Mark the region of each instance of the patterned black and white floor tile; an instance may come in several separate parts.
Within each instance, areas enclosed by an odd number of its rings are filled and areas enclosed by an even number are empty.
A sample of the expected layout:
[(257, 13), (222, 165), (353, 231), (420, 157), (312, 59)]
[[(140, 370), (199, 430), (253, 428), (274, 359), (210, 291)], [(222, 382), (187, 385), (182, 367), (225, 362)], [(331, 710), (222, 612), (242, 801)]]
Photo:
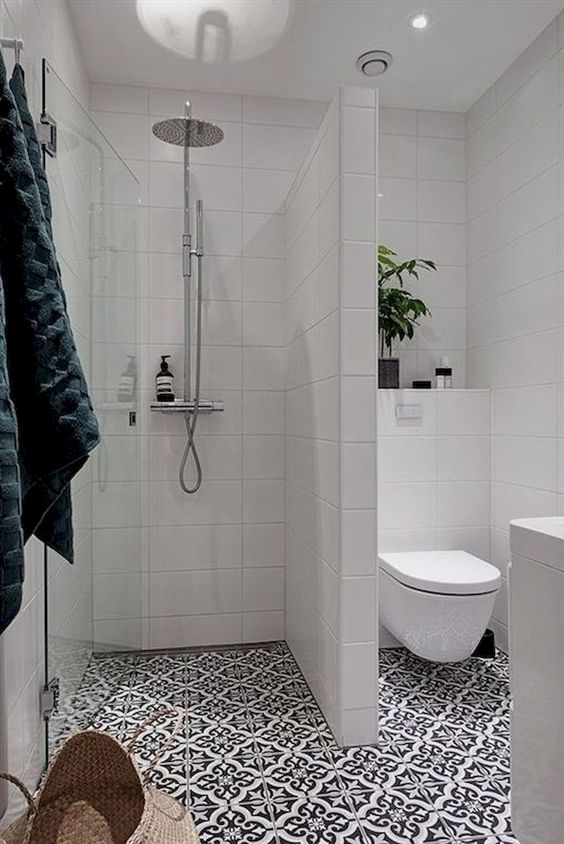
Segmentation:
[(286, 644), (195, 652), (93, 657), (72, 705), (66, 704), (67, 733), (79, 724), (105, 730), (126, 741), (149, 715), (160, 714), (140, 735), (135, 751), (142, 769), (159, 757), (151, 773), (152, 782), (190, 807), (203, 844), (417, 844), (516, 844), (509, 817), (509, 678), (507, 657), (499, 653), (494, 661), (472, 659), (459, 665), (438, 665), (424, 662), (403, 649), (380, 651), (381, 743), (377, 746), (339, 749)]

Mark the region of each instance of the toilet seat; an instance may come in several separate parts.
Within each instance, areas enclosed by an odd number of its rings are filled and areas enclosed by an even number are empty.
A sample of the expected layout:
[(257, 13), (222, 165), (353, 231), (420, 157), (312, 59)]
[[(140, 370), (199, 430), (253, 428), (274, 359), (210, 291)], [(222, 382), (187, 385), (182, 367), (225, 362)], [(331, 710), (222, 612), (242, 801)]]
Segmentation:
[(448, 551), (425, 551), (384, 553), (379, 555), (380, 568), (400, 583), (413, 589), (434, 594), (453, 595), (476, 595), (496, 592), (499, 588), (501, 580), (500, 572), (491, 564), (464, 551), (452, 550)]

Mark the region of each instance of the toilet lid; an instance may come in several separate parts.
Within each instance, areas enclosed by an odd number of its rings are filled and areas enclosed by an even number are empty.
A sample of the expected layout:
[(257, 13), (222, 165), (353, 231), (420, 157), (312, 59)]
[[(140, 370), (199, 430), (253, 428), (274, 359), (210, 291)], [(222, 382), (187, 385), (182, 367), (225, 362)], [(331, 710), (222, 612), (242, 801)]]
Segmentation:
[(465, 595), (486, 593), (498, 590), (501, 579), (500, 572), (493, 565), (466, 552), (458, 550), (445, 551), (397, 552), (379, 554), (380, 567), (397, 580), (407, 586), (423, 591), (444, 594)]

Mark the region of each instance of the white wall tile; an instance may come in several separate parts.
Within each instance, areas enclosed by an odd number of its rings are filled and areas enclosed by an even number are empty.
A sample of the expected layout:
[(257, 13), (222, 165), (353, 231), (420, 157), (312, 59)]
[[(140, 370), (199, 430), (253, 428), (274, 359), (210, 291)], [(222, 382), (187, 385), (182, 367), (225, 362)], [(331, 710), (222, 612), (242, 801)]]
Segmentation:
[[(241, 524), (242, 503), (241, 482), (236, 480), (216, 481), (209, 480), (187, 512), (185, 495), (176, 482), (156, 481), (149, 483), (149, 517), (151, 526), (165, 526), (214, 524)], [(121, 490), (122, 497), (125, 491)]]
[(295, 171), (300, 167), (313, 140), (313, 130), (307, 128), (261, 125), (243, 125), (243, 163), (244, 167), (289, 170)]
[(417, 130), (419, 135), (425, 137), (436, 137), (446, 139), (460, 139), (465, 140), (466, 134), (465, 115), (458, 113), (435, 111), (419, 111), (417, 114)]
[(348, 510), (343, 513), (342, 530), (342, 572), (344, 576), (365, 575), (375, 575), (376, 526), (374, 512), (370, 510)]
[(458, 266), (464, 266), (466, 262), (466, 239), (464, 226), (455, 224), (422, 222), (418, 226), (418, 253), (422, 256), (431, 256), (437, 263)]
[(169, 617), (151, 617), (149, 624), (149, 647), (155, 649), (166, 649), (178, 647), (184, 647), (187, 641), (195, 645), (216, 645), (235, 644), (241, 642), (242, 632), (242, 617), (240, 613), (221, 614), (214, 612), (209, 614)]
[(375, 637), (374, 612), (374, 605), (376, 597), (373, 578), (354, 577), (345, 577), (343, 584), (342, 607), (342, 635), (347, 642), (373, 642)]
[(285, 575), (283, 567), (260, 568), (256, 567), (243, 572), (243, 609), (257, 611), (279, 611), (284, 609), (284, 581)]
[(285, 263), (284, 259), (244, 257), (242, 262), (243, 284), (243, 299), (247, 301), (264, 301), (285, 302)]
[(438, 393), (438, 431), (440, 435), (447, 436), (463, 435), (468, 436), (488, 436), (490, 431), (490, 401), (489, 391), (468, 392), (460, 391)]
[(231, 570), (209, 572), (205, 571), (161, 572), (150, 576), (149, 595), (151, 613), (156, 616), (205, 615), (211, 613), (225, 613), (241, 611), (241, 573)]
[(375, 643), (346, 644), (343, 649), (342, 683), (341, 692), (344, 709), (353, 709), (365, 707), (369, 707), (373, 704), (376, 679), (377, 656)]
[(243, 553), (246, 567), (254, 567), (283, 566), (285, 561), (285, 544), (284, 536), (285, 532), (283, 524), (246, 524), (243, 529)]
[(243, 516), (245, 522), (267, 523), (284, 521), (284, 483), (280, 480), (245, 480), (243, 484)]
[[(233, 480), (241, 477), (242, 463), (241, 442), (238, 436), (206, 436), (202, 425), (202, 435), (199, 441), (199, 454), (207, 469), (206, 475), (209, 480)], [(149, 453), (148, 478), (152, 480), (167, 480), (173, 482), (178, 478), (178, 470), (185, 446), (185, 436), (161, 436), (150, 438), (149, 447)], [(186, 478), (195, 479), (195, 468), (191, 460), (186, 467)]]
[(341, 437), (343, 441), (355, 442), (373, 442), (376, 423), (376, 412), (373, 380), (371, 376), (349, 376), (341, 379)]
[(464, 180), (466, 176), (465, 151), (465, 141), (444, 138), (429, 138), (419, 137), (417, 144), (417, 174), (420, 179), (437, 179)]
[(477, 173), (496, 158), (498, 150), (497, 120), (495, 115), (492, 115), (474, 133), (469, 136), (467, 143), (467, 175), (471, 176)]
[(376, 499), (376, 469), (375, 450), (372, 443), (345, 443), (342, 448), (342, 506), (347, 509), (356, 509), (364, 507), (374, 508)]
[(380, 134), (388, 134), (399, 135), (403, 134), (416, 136), (417, 132), (417, 112), (413, 110), (389, 108), (379, 108), (379, 128)]
[(558, 391), (555, 385), (540, 385), (523, 388), (505, 389), (496, 390), (492, 396), (492, 433), (498, 436), (503, 435), (508, 436), (555, 437), (557, 432), (557, 411)]
[(287, 195), (295, 177), (295, 173), (291, 170), (273, 170), (245, 168), (242, 175), (243, 203), (243, 210), (252, 212), (271, 213), (281, 213)]
[(240, 525), (198, 525), (194, 526), (180, 525), (181, 526), (162, 527), (156, 526), (149, 529), (150, 555), (150, 563), (152, 572), (165, 571), (176, 571), (236, 568), (241, 567), (242, 557), (241, 548), (242, 530)]
[(417, 183), (417, 218), (422, 221), (431, 222), (456, 223), (464, 223), (466, 219), (466, 182), (450, 182), (435, 180), (429, 181), (420, 179)]
[(359, 310), (345, 309), (342, 315), (341, 354), (343, 375), (370, 375), (374, 372), (375, 324), (375, 317), (373, 311), (367, 310)]
[(280, 215), (273, 215), (254, 213), (243, 213), (243, 254), (250, 257), (283, 258), (285, 253), (284, 236), (284, 218)]
[(512, 483), (548, 491), (556, 489), (557, 483), (558, 456), (556, 439), (502, 436), (493, 438), (493, 480), (505, 483)]
[(558, 158), (557, 113), (555, 109), (544, 118), (529, 132), (508, 148), (500, 155), (497, 165), (498, 186), (500, 198), (505, 196), (518, 188), (532, 178), (556, 164)]
[(246, 643), (253, 642), (261, 642), (283, 640), (285, 633), (284, 612), (280, 611), (268, 611), (264, 612), (257, 612), (243, 613), (242, 618), (242, 641)]
[(246, 390), (283, 390), (285, 386), (285, 367), (286, 353), (284, 348), (250, 348), (243, 349), (243, 385)]
[(378, 479), (380, 483), (425, 482), (433, 482), (437, 480), (437, 442), (435, 437), (422, 437), (380, 436), (378, 443)]
[(410, 221), (417, 218), (417, 183), (415, 179), (393, 178), (382, 177), (379, 181), (378, 204), (379, 215), (382, 220)]
[(373, 109), (365, 108), (356, 108), (347, 106), (343, 121), (342, 154), (342, 168), (344, 173), (369, 174), (374, 174), (376, 161), (373, 153), (375, 145), (375, 119)]
[(436, 485), (432, 483), (425, 484), (406, 483), (408, 484), (382, 484), (379, 490), (378, 519), (379, 530), (396, 530), (406, 528), (428, 528), (435, 527), (437, 523), (437, 504)]
[(373, 177), (361, 175), (344, 175), (342, 181), (342, 235), (345, 240), (373, 241), (375, 232), (375, 200), (374, 181)]
[(438, 442), (438, 477), (440, 481), (457, 481), (476, 480), (489, 481), (491, 476), (490, 436), (476, 437), (463, 437), (463, 443), (460, 437), (454, 436), (452, 437), (439, 437)]
[(243, 344), (250, 346), (285, 346), (286, 335), (285, 318), (285, 310), (283, 304), (271, 303), (253, 303), (243, 303)]
[(499, 109), (497, 114), (499, 147), (501, 151), (515, 141), (534, 125), (546, 114), (557, 105), (557, 82), (558, 76), (557, 59), (555, 57), (548, 62), (503, 105)]
[(466, 118), (467, 136), (469, 137), (474, 134), (479, 127), (489, 118), (495, 113), (496, 103), (495, 87), (491, 86), (474, 104), (466, 114)]
[(148, 156), (149, 132), (149, 120), (144, 114), (127, 114), (116, 112), (93, 112), (92, 116), (103, 133), (120, 155), (126, 158), (147, 160)]
[(374, 109), (376, 104), (376, 93), (374, 89), (357, 86), (346, 86), (342, 88), (342, 97), (344, 105), (362, 107)]
[(448, 482), (440, 483), (438, 487), (437, 513), (438, 523), (441, 527), (458, 526), (478, 526), (488, 524), (490, 516), (490, 485), (488, 481), (478, 482)]
[(284, 478), (284, 444), (283, 437), (261, 436), (244, 437), (243, 452), (243, 477), (248, 478)]
[(374, 290), (371, 284), (366, 282), (375, 278), (376, 268), (376, 258), (372, 243), (345, 242), (342, 247), (342, 259), (343, 263), (342, 276), (342, 303), (344, 308), (367, 308), (374, 307)]
[(379, 139), (379, 173), (381, 177), (417, 178), (417, 138), (404, 135), (382, 135)]
[(95, 111), (108, 111), (122, 113), (122, 112), (148, 114), (148, 91), (144, 87), (102, 84), (91, 84), (90, 89), (90, 108)]
[(248, 123), (267, 124), (271, 125), (304, 127), (314, 129), (318, 129), (327, 109), (327, 103), (310, 101), (291, 100), (278, 98), (244, 96), (243, 101), (243, 122)]
[(505, 72), (496, 83), (496, 92), (498, 107), (519, 90), (526, 86), (528, 80), (535, 74), (558, 49), (558, 29), (557, 22), (555, 19), (526, 49)]
[(243, 430), (245, 434), (284, 434), (284, 396), (282, 392), (262, 391), (246, 392), (245, 397), (245, 404), (243, 410)]

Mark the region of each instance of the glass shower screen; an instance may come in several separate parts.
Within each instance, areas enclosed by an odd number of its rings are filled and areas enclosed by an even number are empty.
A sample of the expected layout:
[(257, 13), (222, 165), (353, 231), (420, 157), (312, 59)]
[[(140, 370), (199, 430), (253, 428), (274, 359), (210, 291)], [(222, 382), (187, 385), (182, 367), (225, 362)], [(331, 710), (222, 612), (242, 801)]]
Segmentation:
[(74, 482), (72, 492), (76, 560), (73, 567), (49, 549), (45, 554), (46, 685), (60, 690), (58, 710), (48, 719), (50, 749), (64, 730), (81, 726), (88, 718), (96, 697), (81, 688), (86, 670), (96, 663), (96, 653), (140, 648), (142, 616), (141, 517), (139, 474), (139, 439), (137, 433), (137, 287), (139, 188), (136, 178), (53, 68), (44, 60), (43, 73), (43, 119), (56, 124), (56, 152), (45, 153), (45, 164), (52, 196), (54, 234), (72, 326), (102, 432), (102, 441)]

